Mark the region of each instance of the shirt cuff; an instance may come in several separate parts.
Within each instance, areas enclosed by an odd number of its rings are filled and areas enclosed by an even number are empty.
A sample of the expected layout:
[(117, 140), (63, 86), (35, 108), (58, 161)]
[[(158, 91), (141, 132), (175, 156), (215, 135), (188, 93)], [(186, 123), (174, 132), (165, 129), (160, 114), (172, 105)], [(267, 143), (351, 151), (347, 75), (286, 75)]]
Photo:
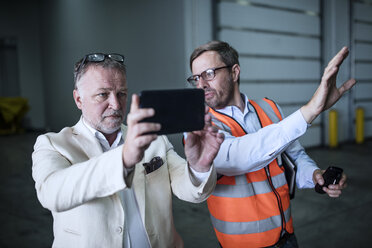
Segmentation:
[(201, 183), (208, 178), (212, 170), (212, 165), (209, 170), (210, 171), (204, 172), (199, 172), (195, 170), (190, 166), (188, 166), (193, 177), (198, 180), (198, 183)]
[(309, 126), (310, 126), (305, 120), (300, 110), (297, 110), (297, 111), (287, 117), (280, 122), (279, 122), (284, 128), (285, 132), (289, 138), (291, 140), (292, 140), (296, 139), (304, 134)]

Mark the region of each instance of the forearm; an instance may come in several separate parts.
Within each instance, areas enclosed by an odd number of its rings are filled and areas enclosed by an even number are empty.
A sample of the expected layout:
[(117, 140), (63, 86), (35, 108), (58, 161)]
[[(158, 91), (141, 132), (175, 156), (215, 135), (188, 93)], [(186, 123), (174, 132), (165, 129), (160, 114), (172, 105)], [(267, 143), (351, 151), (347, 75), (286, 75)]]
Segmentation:
[(232, 176), (258, 170), (264, 167), (277, 157), (282, 152), (294, 141), (306, 132), (307, 125), (300, 111), (296, 111), (296, 112), (278, 123), (270, 125), (259, 130), (257, 132), (248, 134), (241, 137), (233, 137), (226, 134), (225, 140), (221, 146), (220, 150), (214, 162), (216, 167), (217, 173), (229, 176)]
[(87, 161), (73, 164), (56, 151), (50, 150), (50, 147), (40, 147), (40, 149), (36, 149), (32, 156), (33, 158), (33, 176), (38, 197), (42, 205), (52, 211), (64, 211), (80, 205), (93, 199), (106, 196), (111, 195), (125, 187), (124, 174), (121, 158), (121, 151), (116, 149), (93, 158)]
[(186, 167), (185, 171), (185, 175), (182, 182), (178, 181), (172, 181), (172, 189), (175, 195), (182, 200), (195, 203), (199, 203), (205, 201), (212, 193), (216, 184), (217, 178), (217, 173), (213, 164), (208, 172), (200, 173), (204, 175), (202, 177), (194, 175), (190, 167)]
[(296, 184), (298, 188), (310, 188), (314, 187), (313, 176), (313, 172), (317, 169), (319, 169), (314, 161), (306, 154), (305, 150), (298, 141), (295, 141), (294, 143), (287, 148), (285, 152), (286, 152), (289, 157), (294, 161), (297, 166), (296, 180)]
[(322, 112), (321, 109), (315, 109), (315, 108), (311, 102), (310, 102), (303, 106), (302, 106), (300, 110), (305, 120), (308, 124), (310, 124), (316, 119), (318, 115)]
[(203, 201), (207, 199), (209, 195), (213, 192), (214, 187), (216, 183), (216, 171), (214, 166), (212, 165), (209, 171), (204, 173), (205, 178), (201, 182), (193, 173), (185, 160), (178, 155), (173, 149), (168, 140), (166, 140), (168, 148), (167, 153), (167, 157), (168, 169), (170, 177), (170, 181), (173, 194), (177, 196), (179, 199), (190, 202), (198, 203)]

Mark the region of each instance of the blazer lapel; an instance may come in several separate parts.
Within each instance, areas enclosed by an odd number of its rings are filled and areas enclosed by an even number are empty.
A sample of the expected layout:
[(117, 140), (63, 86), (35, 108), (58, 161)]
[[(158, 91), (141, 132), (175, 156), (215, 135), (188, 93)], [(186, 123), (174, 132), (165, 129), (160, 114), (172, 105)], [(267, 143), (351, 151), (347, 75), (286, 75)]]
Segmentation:
[[(144, 159), (143, 159), (138, 163), (136, 164), (135, 168), (133, 181), (132, 186), (134, 190), (137, 203), (144, 226), (145, 224), (145, 219), (146, 193), (146, 185), (145, 170), (142, 164), (144, 163)], [(125, 138), (126, 136), (127, 130), (126, 126), (122, 125), (122, 134), (124, 142), (125, 142)]]
[(145, 226), (145, 221), (146, 197), (146, 181), (144, 169), (141, 163), (136, 164), (135, 173), (133, 180), (133, 186), (135, 193), (136, 198), (141, 216)]
[(75, 140), (80, 146), (83, 151), (87, 154), (88, 158), (89, 158), (102, 154), (103, 152), (102, 148), (99, 142), (92, 132), (84, 125), (81, 118), (79, 122), (73, 127), (73, 137)]
[[(103, 153), (102, 147), (97, 139), (87, 127), (83, 123), (81, 118), (80, 120), (73, 128), (73, 137), (87, 155), (90, 158), (99, 155)], [(136, 163), (135, 174), (133, 180), (132, 188), (134, 187), (135, 196), (144, 225), (145, 225), (145, 208), (146, 204), (145, 190), (146, 184), (145, 173), (143, 165), (144, 159), (137, 164)], [(125, 141), (126, 134), (127, 130), (126, 126), (122, 125), (121, 129), (122, 131), (123, 140)]]

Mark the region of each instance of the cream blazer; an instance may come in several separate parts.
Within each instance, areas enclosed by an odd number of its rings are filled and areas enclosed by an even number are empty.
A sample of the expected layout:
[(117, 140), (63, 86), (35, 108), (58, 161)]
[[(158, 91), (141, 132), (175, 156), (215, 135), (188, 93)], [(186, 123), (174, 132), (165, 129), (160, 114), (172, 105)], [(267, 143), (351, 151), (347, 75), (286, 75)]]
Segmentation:
[[(104, 153), (99, 142), (80, 120), (75, 126), (62, 129), (59, 133), (48, 133), (38, 137), (34, 146), (32, 172), (38, 199), (43, 206), (52, 212), (54, 222), (53, 226), (54, 236), (53, 247), (69, 248), (78, 247), (123, 248), (124, 212), (118, 192), (127, 187), (133, 187), (139, 207), (140, 214), (152, 247), (183, 247), (182, 240), (176, 231), (173, 223), (172, 206), (172, 193), (182, 200), (197, 203), (204, 201), (213, 191), (216, 181), (216, 173), (213, 165), (209, 176), (204, 182), (199, 183), (190, 172), (185, 160), (177, 155), (166, 136), (159, 136), (146, 151), (143, 159), (135, 167), (135, 171), (127, 174), (122, 163), (122, 146)], [(147, 175), (142, 164), (148, 162), (155, 156), (161, 157), (165, 163), (159, 168)], [(124, 140), (126, 133), (126, 127), (122, 125)]]

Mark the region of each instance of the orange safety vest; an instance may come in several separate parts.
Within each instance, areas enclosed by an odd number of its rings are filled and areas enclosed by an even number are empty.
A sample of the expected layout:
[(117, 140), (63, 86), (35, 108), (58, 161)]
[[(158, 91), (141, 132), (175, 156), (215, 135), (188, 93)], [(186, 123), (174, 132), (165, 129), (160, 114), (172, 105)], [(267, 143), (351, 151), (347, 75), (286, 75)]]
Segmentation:
[[(223, 248), (234, 247), (264, 247), (274, 245), (285, 231), (289, 233), (293, 233), (292, 217), (291, 216), (289, 191), (284, 172), (284, 168), (279, 166), (276, 159), (267, 166), (259, 170), (236, 176), (222, 176), (217, 182), (216, 188), (207, 201), (212, 223), (217, 237)], [(239, 137), (247, 134), (238, 122), (231, 117), (210, 108), (209, 112), (212, 116), (212, 123), (221, 129), (230, 133), (235, 137)], [(282, 117), (275, 103), (267, 98), (258, 101), (260, 105), (250, 99), (250, 103), (255, 109), (262, 127), (272, 124), (273, 122), (266, 114), (270, 109), (281, 121)]]

